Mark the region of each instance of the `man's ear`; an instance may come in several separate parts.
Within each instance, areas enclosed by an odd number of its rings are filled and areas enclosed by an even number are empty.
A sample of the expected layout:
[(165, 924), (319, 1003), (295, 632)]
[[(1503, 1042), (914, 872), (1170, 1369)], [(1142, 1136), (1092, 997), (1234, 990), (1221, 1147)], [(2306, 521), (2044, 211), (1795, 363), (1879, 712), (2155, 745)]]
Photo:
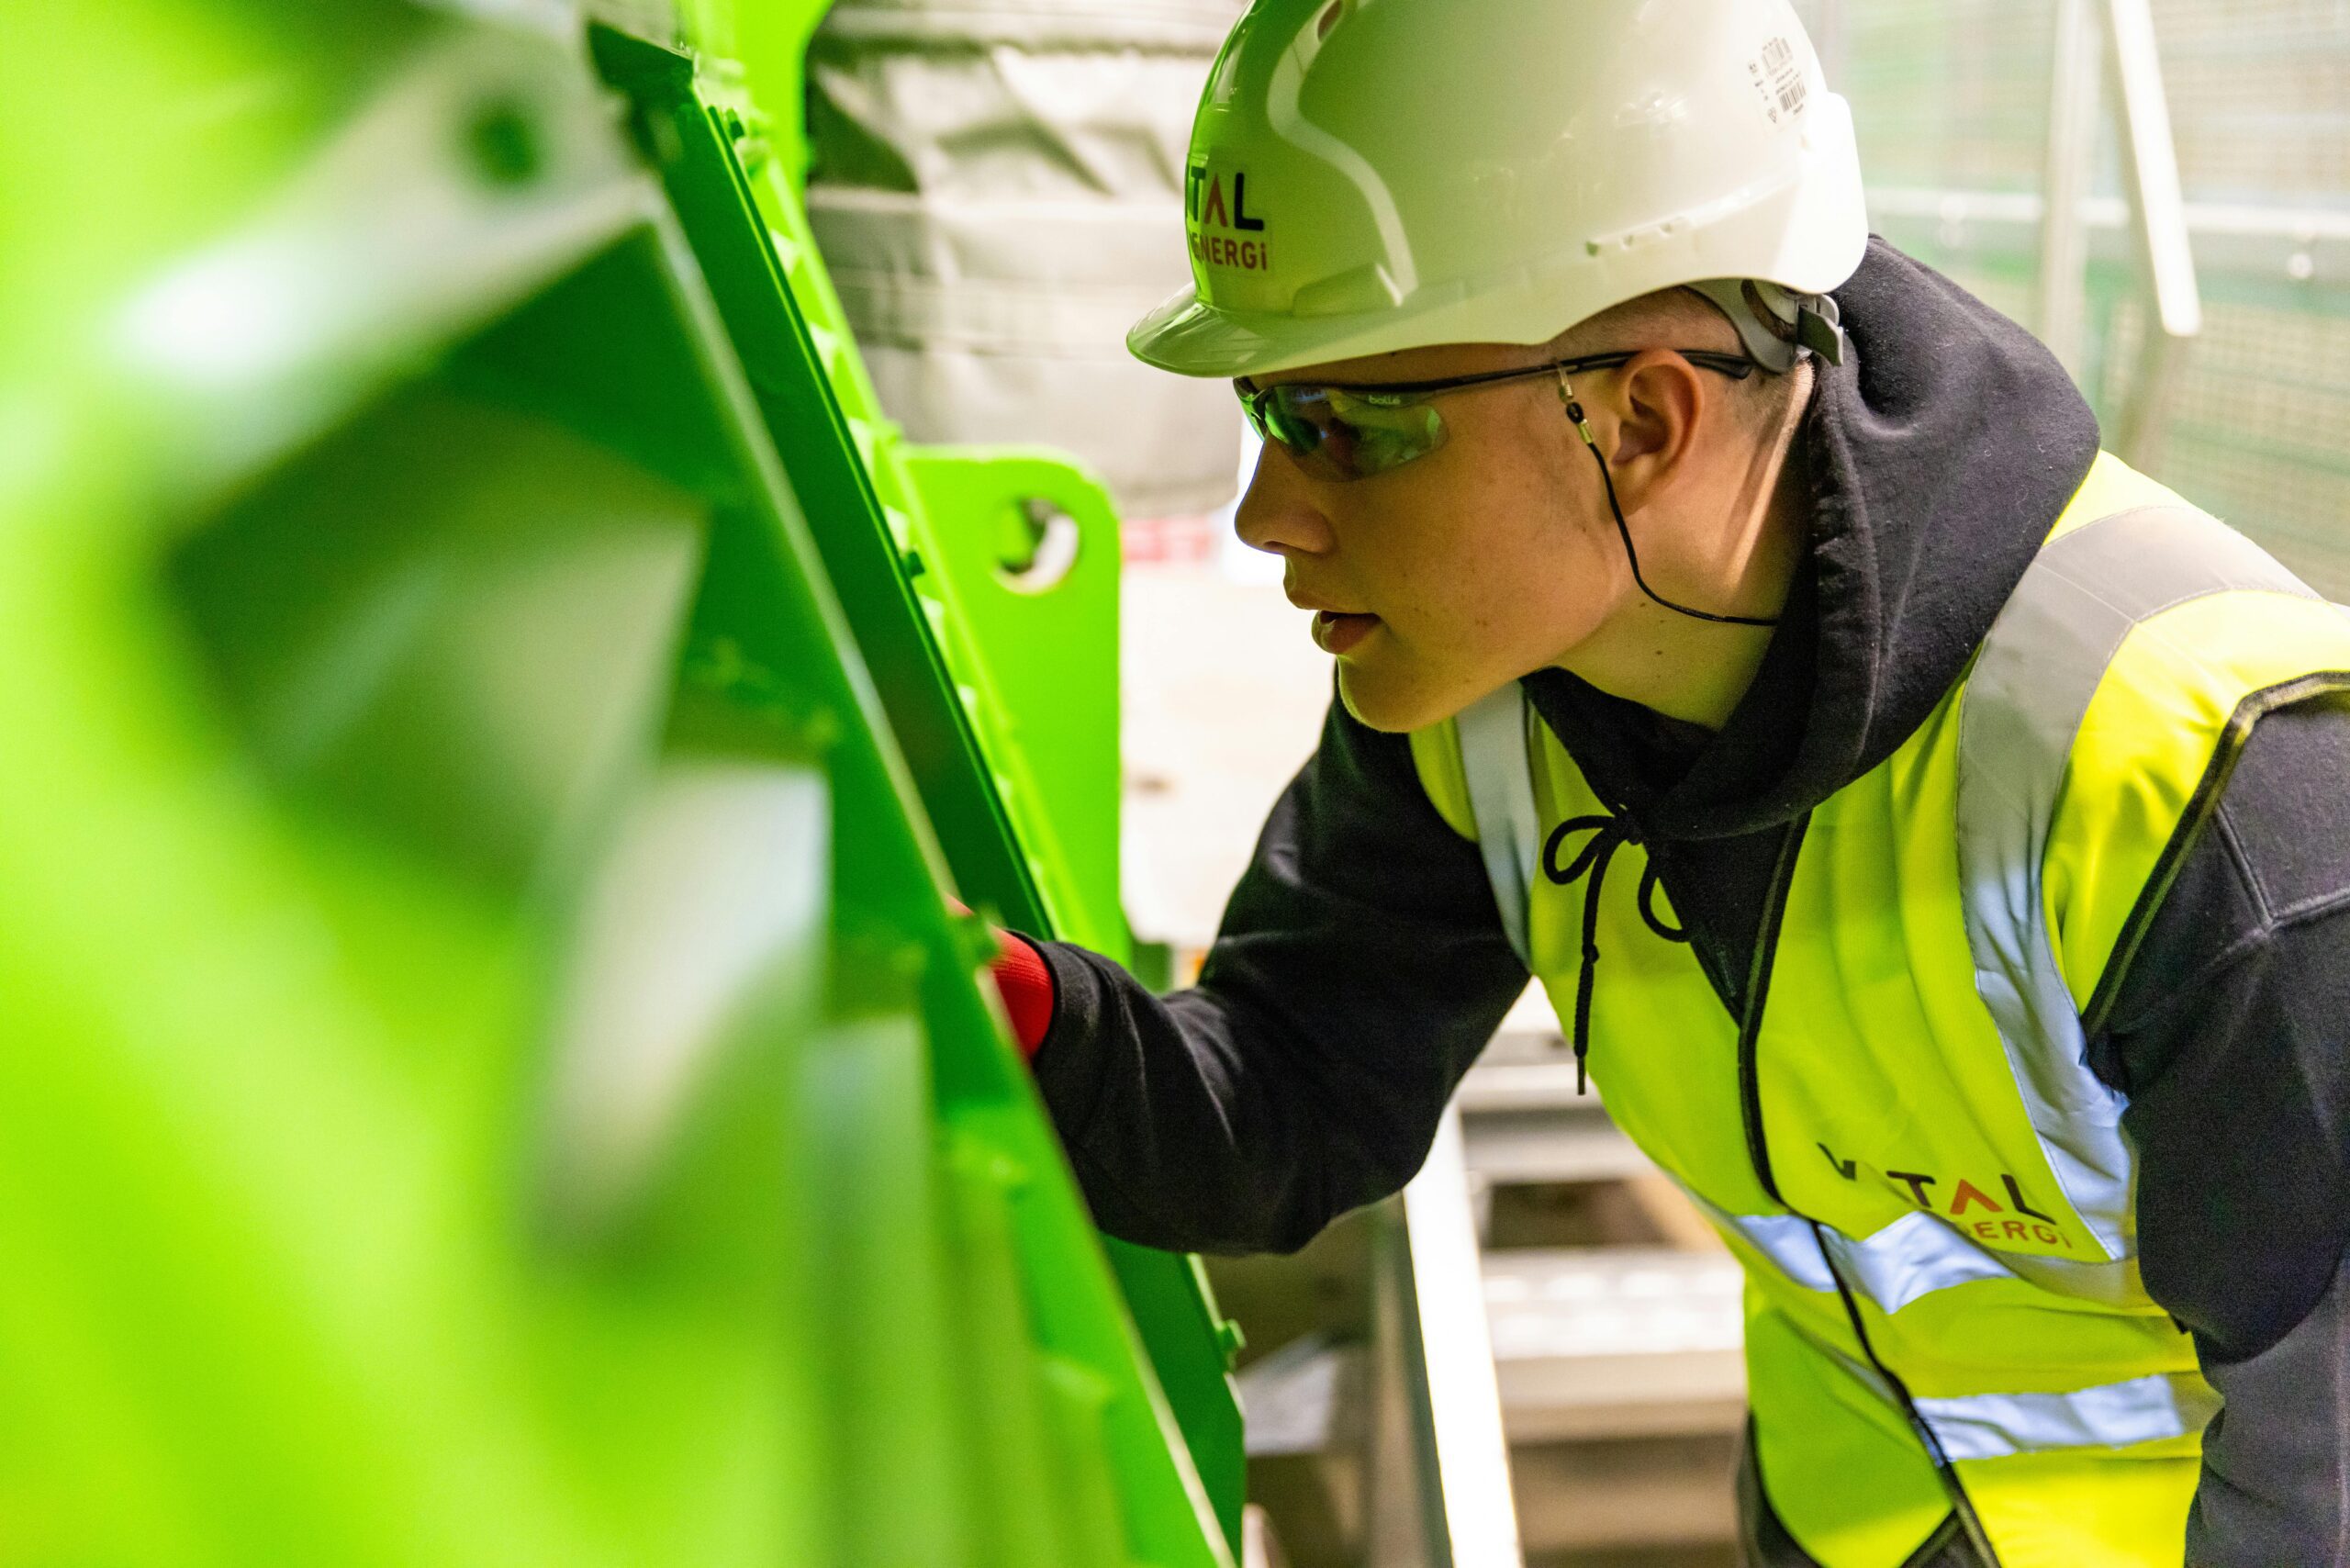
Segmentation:
[(1620, 500), (1628, 510), (1636, 510), (1672, 484), (1683, 470), (1711, 396), (1701, 373), (1678, 354), (1667, 350), (1650, 350), (1635, 357), (1618, 372), (1613, 402), (1617, 426), (1610, 461)]

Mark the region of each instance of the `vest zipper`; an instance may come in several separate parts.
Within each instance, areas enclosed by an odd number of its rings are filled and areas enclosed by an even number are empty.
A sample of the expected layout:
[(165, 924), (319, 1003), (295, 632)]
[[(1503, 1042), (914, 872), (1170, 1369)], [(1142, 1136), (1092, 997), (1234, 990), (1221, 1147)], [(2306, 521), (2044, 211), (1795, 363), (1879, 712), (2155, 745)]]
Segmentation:
[(1961, 1530), (1975, 1556), (1979, 1568), (2000, 1568), (2000, 1562), (1960, 1476), (1939, 1439), (1919, 1410), (1906, 1383), (1882, 1361), (1874, 1348), (1850, 1287), (1837, 1266), (1819, 1222), (1806, 1218), (1821, 1257), (1835, 1285), (1849, 1325), (1867, 1361), (1895, 1395), (1937, 1473)]
[[(1810, 819), (1807, 813), (1788, 823), (1766, 894), (1751, 962), (1738, 1040), (1740, 1107), (1750, 1161), (1761, 1186), (1774, 1204), (1796, 1215), (1778, 1190), (1767, 1148), (1759, 1088), (1758, 1047), (1777, 942), (1797, 857)], [(1999, 1561), (1960, 1477), (1935, 1433), (1919, 1411), (1905, 1382), (1882, 1361), (1873, 1345), (1852, 1294), (1828, 1244), (1820, 1222), (1799, 1215), (1808, 1226), (1863, 1355), (1897, 1401), (1941, 1481), (1962, 1531), (1984, 1568), (1999, 1568)]]
[(1752, 953), (1738, 1039), (1737, 1054), (1741, 1115), (1750, 1161), (1762, 1190), (1775, 1204), (1787, 1207), (1776, 1184), (1764, 1136), (1756, 1053), (1774, 962), (1774, 951), (1799, 850), (1810, 816), (1807, 812), (1788, 823), (1772, 875)]

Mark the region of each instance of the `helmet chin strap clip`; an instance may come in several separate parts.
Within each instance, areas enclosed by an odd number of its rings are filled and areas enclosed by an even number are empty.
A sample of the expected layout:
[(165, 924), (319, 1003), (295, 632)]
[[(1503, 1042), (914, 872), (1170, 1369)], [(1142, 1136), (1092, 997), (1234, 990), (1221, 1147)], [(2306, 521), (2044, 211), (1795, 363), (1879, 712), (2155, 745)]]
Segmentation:
[(1789, 375), (1807, 355), (1815, 355), (1831, 364), (1842, 364), (1848, 344), (1837, 302), (1830, 296), (1799, 294), (1758, 279), (1709, 279), (1685, 286), (1718, 308), (1738, 330), (1747, 354), (1771, 374)]

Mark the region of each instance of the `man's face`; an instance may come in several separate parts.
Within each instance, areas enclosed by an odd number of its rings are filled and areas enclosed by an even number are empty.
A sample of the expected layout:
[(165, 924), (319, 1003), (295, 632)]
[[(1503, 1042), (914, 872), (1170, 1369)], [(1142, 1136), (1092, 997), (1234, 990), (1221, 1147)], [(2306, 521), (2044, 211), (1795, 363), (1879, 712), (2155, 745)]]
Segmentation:
[[(1590, 504), (1597, 484), (1552, 380), (1539, 378), (1440, 395), (1435, 400), (1449, 434), (1439, 449), (1382, 475), (1346, 483), (1307, 474), (1281, 449), (1268, 445), (1238, 511), (1237, 529), (1244, 543), (1284, 557), (1289, 597), (1316, 612), (1315, 640), (1337, 657), (1340, 691), (1350, 711), (1371, 728), (1398, 733), (1441, 721), (1516, 677), (1562, 659), (1617, 612), (1631, 585), (1606, 510)], [(1540, 348), (1457, 344), (1266, 375), (1262, 386), (1292, 381), (1363, 386), (1431, 380), (1541, 364)]]

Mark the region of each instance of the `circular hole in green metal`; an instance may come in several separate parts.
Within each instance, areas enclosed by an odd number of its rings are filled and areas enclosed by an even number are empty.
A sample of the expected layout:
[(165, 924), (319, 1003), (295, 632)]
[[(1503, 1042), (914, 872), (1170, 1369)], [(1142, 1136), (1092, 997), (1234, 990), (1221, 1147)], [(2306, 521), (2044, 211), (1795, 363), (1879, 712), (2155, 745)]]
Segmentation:
[(1030, 496), (1017, 502), (1013, 510), (1016, 526), (999, 554), (997, 577), (1013, 591), (1027, 594), (1047, 593), (1067, 578), (1080, 554), (1080, 529), (1073, 517), (1046, 498)]

